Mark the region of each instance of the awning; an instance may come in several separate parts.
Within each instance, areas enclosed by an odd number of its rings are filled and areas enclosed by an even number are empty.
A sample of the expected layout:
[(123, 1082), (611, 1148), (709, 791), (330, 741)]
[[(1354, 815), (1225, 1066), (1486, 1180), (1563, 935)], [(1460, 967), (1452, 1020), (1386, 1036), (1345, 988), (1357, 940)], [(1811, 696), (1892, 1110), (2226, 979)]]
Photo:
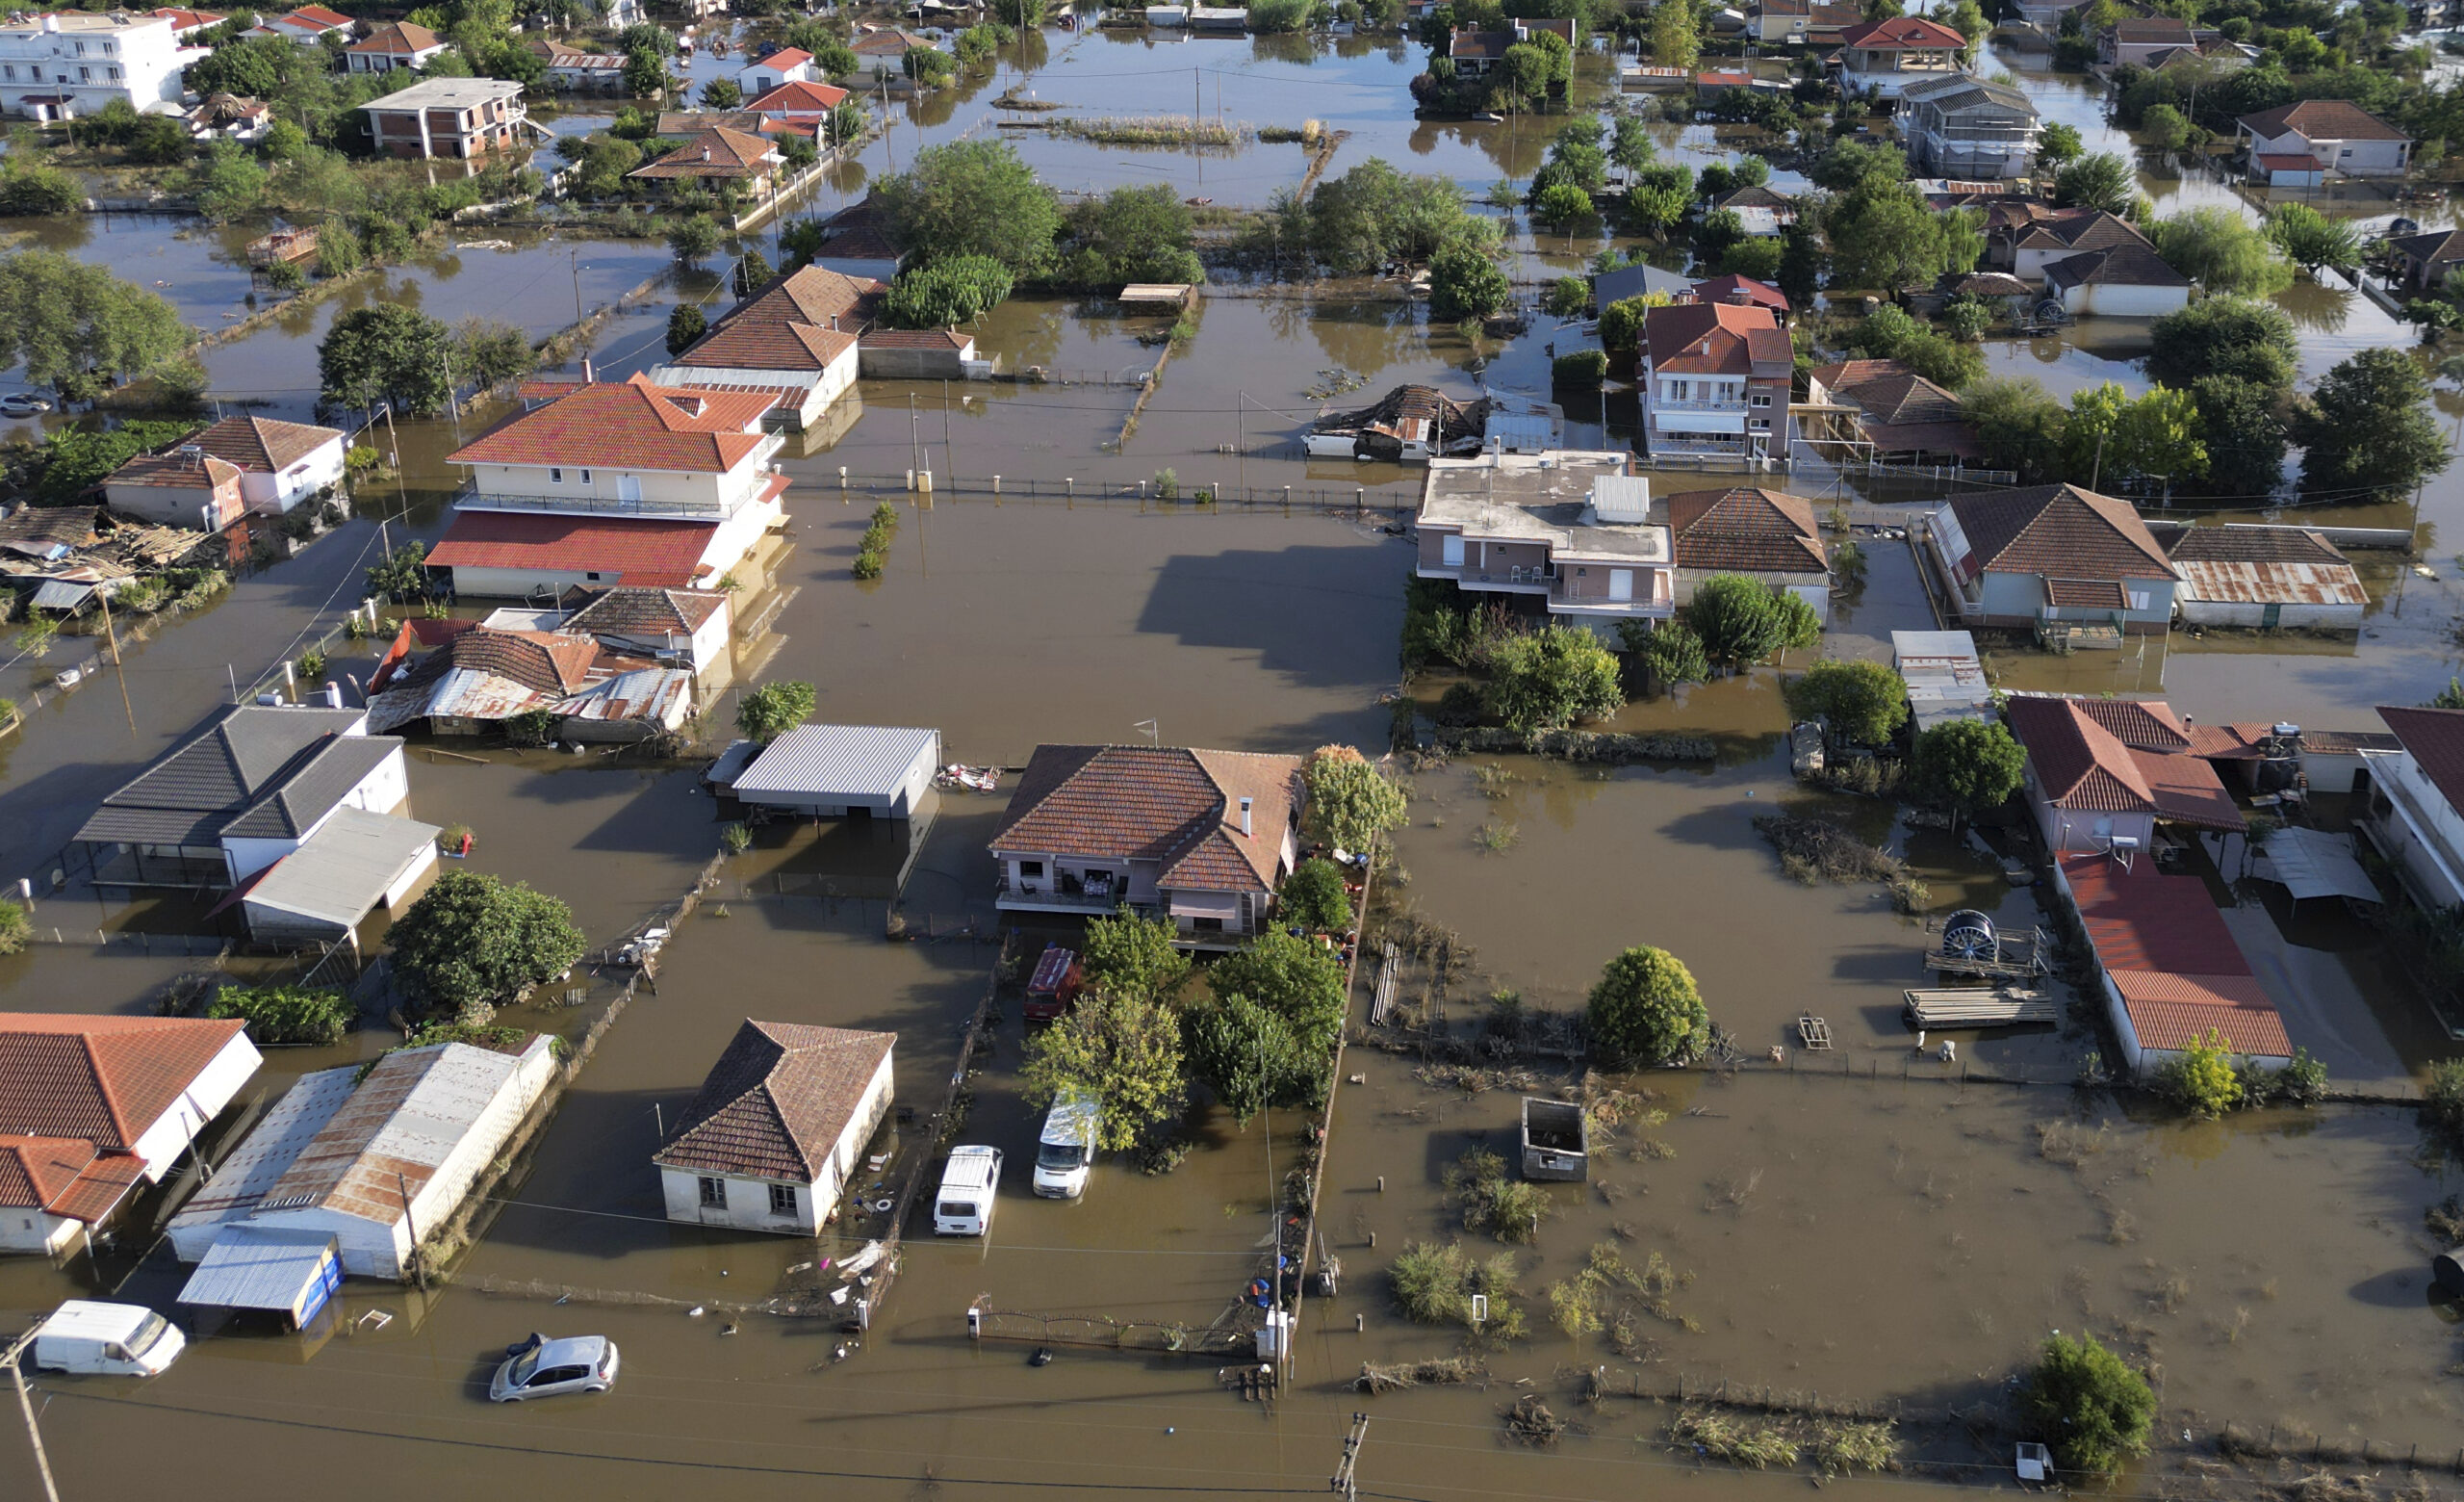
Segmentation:
[(2315, 829), (2288, 826), (2278, 829), (2264, 842), (2258, 874), (2286, 886), (2295, 899), (2328, 896), (2343, 896), (2373, 903), (2383, 901), (2379, 889), (2350, 851), (2348, 838)]
[(75, 610), (91, 595), (97, 586), (91, 583), (54, 580), (43, 583), (35, 593), (32, 602), (34, 608), (55, 610)]
[(176, 1300), (183, 1305), (274, 1310), (290, 1315), (295, 1324), (304, 1325), (321, 1309), (340, 1284), (342, 1276), (335, 1235), (325, 1231), (238, 1223), (225, 1229), (211, 1246)]

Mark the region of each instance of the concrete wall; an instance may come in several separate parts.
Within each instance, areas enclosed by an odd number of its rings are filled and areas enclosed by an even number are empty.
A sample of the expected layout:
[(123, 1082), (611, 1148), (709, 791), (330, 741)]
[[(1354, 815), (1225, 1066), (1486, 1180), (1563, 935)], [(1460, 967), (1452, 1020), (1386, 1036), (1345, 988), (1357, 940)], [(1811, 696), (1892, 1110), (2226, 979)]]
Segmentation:
[(860, 368), (862, 377), (882, 379), (964, 379), (963, 359), (969, 351), (951, 346), (919, 349), (864, 345), (860, 347)]
[(2253, 132), (2246, 137), (2252, 154), (2310, 155), (2333, 171), (2358, 176), (2403, 174), (2410, 155), (2409, 141), (2311, 141), (2290, 130), (2283, 136), (2264, 139)]
[(30, 1207), (0, 1207), (0, 1253), (55, 1255), (64, 1252), (77, 1240), (81, 1223)]
[(2076, 317), (2095, 316), (2153, 319), (2183, 309), (2190, 302), (2191, 289), (2186, 286), (2168, 287), (2133, 285), (2083, 285), (2057, 292), (2066, 311)]
[(2277, 617), (2272, 621), (2267, 618), (2268, 606), (2258, 603), (2202, 601), (2184, 597), (2178, 603), (2179, 618), (2186, 624), (2259, 628), (2268, 626), (2358, 632), (2367, 607), (2359, 605), (2288, 604), (2279, 605)]
[[(643, 511), (655, 512), (663, 505), (704, 507), (700, 512), (683, 512), (715, 520), (714, 507), (747, 503), (771, 478), (766, 466), (783, 442), (776, 434), (768, 435), (755, 453), (725, 474), (658, 472), (602, 466), (481, 464), (469, 466), (478, 495), (539, 496), (561, 500), (638, 503)], [(637, 495), (628, 496), (629, 483), (637, 488)]]
[(246, 506), (242, 481), (236, 480), (216, 490), (188, 486), (146, 485), (116, 480), (106, 484), (106, 499), (113, 508), (163, 526), (216, 531), (239, 518)]
[(2387, 857), (2401, 863), (2416, 893), (2428, 904), (2445, 909), (2464, 902), (2464, 818), (2425, 775), (2409, 752), (2369, 755), (2364, 762), (2372, 783), (2371, 816), (2363, 827)]
[(279, 474), (251, 472), (243, 475), (240, 486), (249, 509), (288, 511), (323, 487), (341, 482), (345, 466), (345, 440), (338, 435)]

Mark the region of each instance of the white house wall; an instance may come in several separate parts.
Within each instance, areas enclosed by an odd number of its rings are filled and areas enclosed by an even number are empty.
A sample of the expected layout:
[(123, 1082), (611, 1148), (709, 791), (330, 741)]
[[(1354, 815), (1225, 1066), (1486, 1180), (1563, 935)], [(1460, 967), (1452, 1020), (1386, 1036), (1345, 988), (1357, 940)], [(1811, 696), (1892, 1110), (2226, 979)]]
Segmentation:
[(149, 1126), (132, 1149), (146, 1161), (145, 1178), (158, 1183), (202, 1128), (222, 1111), (263, 1064), (263, 1056), (244, 1032), (235, 1034), (156, 1122)]
[(2254, 602), (2211, 602), (2182, 597), (2178, 602), (2178, 615), (2185, 624), (2256, 628), (2267, 626), (2346, 631), (2360, 629), (2366, 609), (2365, 606), (2296, 603), (2280, 605), (2275, 620), (2267, 619), (2268, 605)]
[[(711, 1174), (662, 1165), (659, 1170), (667, 1217), (672, 1221), (779, 1234), (815, 1234), (836, 1207), (846, 1185), (853, 1179), (863, 1150), (888, 1111), (893, 1100), (893, 1050), (886, 1052), (865, 1087), (848, 1125), (820, 1165), (821, 1176), (811, 1182), (796, 1182), (797, 1209), (793, 1215), (776, 1214), (770, 1209), (770, 1188), (790, 1181), (744, 1175)], [(706, 1178), (721, 1180), (725, 1206), (704, 1206), (700, 1199), (700, 1182)]]

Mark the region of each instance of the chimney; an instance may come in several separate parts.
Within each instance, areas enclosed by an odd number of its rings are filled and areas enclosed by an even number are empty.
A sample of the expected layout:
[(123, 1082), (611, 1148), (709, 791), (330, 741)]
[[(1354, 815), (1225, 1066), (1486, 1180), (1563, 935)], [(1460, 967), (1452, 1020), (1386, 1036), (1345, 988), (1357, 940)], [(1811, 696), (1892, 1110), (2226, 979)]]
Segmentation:
[(1239, 801), (1241, 832), (1245, 838), (1252, 835), (1252, 816), (1253, 798), (1244, 795)]

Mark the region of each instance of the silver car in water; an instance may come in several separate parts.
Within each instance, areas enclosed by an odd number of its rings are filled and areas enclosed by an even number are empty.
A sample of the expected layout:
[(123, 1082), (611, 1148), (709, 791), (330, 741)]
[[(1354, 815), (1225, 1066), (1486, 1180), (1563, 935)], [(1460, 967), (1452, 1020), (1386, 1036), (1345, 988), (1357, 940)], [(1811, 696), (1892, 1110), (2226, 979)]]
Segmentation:
[(512, 1350), (494, 1374), (488, 1393), (493, 1402), (519, 1402), (529, 1398), (608, 1390), (615, 1381), (619, 1370), (619, 1352), (612, 1342), (602, 1336), (552, 1338), (537, 1334)]

